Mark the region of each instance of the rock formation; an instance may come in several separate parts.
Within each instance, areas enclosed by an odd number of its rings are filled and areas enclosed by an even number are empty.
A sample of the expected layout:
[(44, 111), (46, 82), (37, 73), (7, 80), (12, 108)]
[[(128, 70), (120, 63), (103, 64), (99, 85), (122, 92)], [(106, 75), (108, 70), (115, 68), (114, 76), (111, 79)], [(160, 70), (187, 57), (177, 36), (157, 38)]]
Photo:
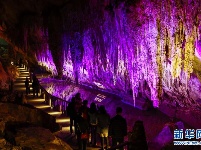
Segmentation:
[(16, 149), (20, 150), (25, 149), (34, 149), (49, 150), (50, 148), (57, 149), (67, 150), (71, 150), (71, 149), (68, 144), (67, 144), (60, 139), (54, 136), (52, 132), (58, 131), (59, 130), (59, 126), (55, 123), (55, 119), (54, 117), (47, 114), (41, 110), (36, 109), (25, 106), (21, 105), (17, 105), (12, 103), (0, 103), (0, 108), (1, 106), (0, 113), (0, 149)]

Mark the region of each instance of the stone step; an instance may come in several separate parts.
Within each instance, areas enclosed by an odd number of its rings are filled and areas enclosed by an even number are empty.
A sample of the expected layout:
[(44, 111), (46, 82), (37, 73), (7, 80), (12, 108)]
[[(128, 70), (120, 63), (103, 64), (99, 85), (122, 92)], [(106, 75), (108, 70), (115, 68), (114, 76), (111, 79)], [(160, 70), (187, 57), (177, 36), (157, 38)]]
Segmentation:
[[(56, 120), (57, 123), (62, 124), (69, 124), (70, 122), (70, 118), (66, 117), (57, 117)], [(60, 116), (61, 116), (61, 115), (60, 114)]]
[[(65, 125), (64, 128), (63, 126), (61, 130), (65, 132), (68, 132), (69, 134), (70, 130), (70, 126), (66, 127)], [(74, 131), (74, 126), (73, 129)]]
[(21, 92), (23, 91), (24, 93), (26, 89), (24, 88), (26, 87), (15, 87), (14, 85), (13, 89), (18, 91), (22, 91)]
[(21, 85), (19, 82), (15, 84), (14, 85), (15, 88), (20, 88), (24, 87), (25, 89), (25, 84), (24, 86), (21, 82)]
[(27, 70), (23, 69), (18, 69), (22, 74), (22, 72), (29, 73)]
[(26, 78), (26, 77), (29, 78), (29, 74), (22, 74), (18, 77), (23, 78), (27, 79)]
[[(32, 93), (27, 96), (26, 95), (27, 101), (27, 103), (35, 107), (36, 108), (40, 109), (52, 116), (56, 117), (56, 122), (61, 125), (62, 129), (61, 128), (61, 132), (65, 132), (66, 134), (70, 132), (70, 118), (63, 115), (62, 112), (57, 111), (55, 110), (45, 103), (45, 100), (39, 97), (33, 97), (33, 95)], [(16, 90), (25, 92), (26, 88), (25, 87), (25, 81), (26, 77), (29, 77), (29, 72), (24, 68), (18, 67), (19, 72), (20, 70), (20, 75), (16, 80), (14, 83), (14, 89)], [(45, 76), (49, 76), (47, 75), (37, 75), (35, 76), (39, 79)], [(31, 87), (31, 83), (30, 81), (30, 85)]]
[(44, 104), (45, 100), (43, 99), (28, 99), (27, 101), (29, 102), (27, 103), (34, 104), (32, 105), (37, 104)]
[(25, 81), (19, 80), (17, 81), (15, 81), (13, 85), (15, 86), (16, 84), (17, 86), (21, 85), (25, 86)]
[[(23, 88), (25, 91), (26, 89), (24, 83), (21, 83), (17, 82), (19, 83), (15, 83), (13, 87), (17, 89), (17, 88), (21, 88), (19, 89)], [(30, 85), (30, 89), (32, 92), (32, 87)]]
[(49, 110), (44, 111), (50, 115), (55, 116), (57, 118), (61, 116), (62, 112), (54, 111), (52, 111), (51, 109)]
[(69, 127), (70, 126), (70, 122), (61, 122), (63, 123), (58, 123), (63, 127)]
[(15, 82), (18, 81), (19, 83), (19, 81), (23, 82), (27, 79), (25, 78), (17, 78)]
[(25, 83), (25, 79), (21, 78), (17, 79), (13, 82), (16, 83)]
[(36, 108), (44, 110), (48, 108), (50, 108), (50, 106), (45, 104), (31, 104)]
[(21, 67), (17, 67), (18, 70), (26, 70), (26, 69)]
[(29, 74), (29, 71), (25, 70), (19, 70), (20, 72), (20, 74)]
[(21, 78), (26, 79), (27, 76), (23, 75), (19, 75), (19, 77), (15, 80), (19, 79), (23, 79)]

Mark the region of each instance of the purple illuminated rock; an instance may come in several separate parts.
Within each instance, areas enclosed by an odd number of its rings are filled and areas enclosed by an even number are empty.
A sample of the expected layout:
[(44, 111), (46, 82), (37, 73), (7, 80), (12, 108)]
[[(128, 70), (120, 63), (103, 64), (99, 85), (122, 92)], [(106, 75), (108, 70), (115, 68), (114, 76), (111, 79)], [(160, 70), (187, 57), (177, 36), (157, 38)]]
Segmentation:
[[(179, 1), (154, 1), (146, 0), (136, 1), (128, 0), (114, 1), (104, 0), (100, 1), (96, 0), (70, 1), (66, 4), (61, 0), (57, 2), (50, 1), (46, 5), (45, 0), (33, 7), (31, 2), (22, 5), (22, 9), (13, 8), (15, 1), (11, 1), (11, 4), (7, 5), (7, 2), (2, 2), (2, 13), (5, 22), (11, 26), (20, 25), (17, 29), (8, 28), (6, 33), (17, 33), (15, 34), (9, 34), (9, 37), (31, 55), (36, 57), (40, 65), (44, 66), (48, 70), (56, 77), (60, 78), (63, 77), (68, 78), (79, 84), (85, 84), (107, 90), (120, 96), (127, 95), (128, 99), (124, 100), (133, 106), (137, 106), (139, 94), (140, 95), (153, 101), (153, 107), (159, 107), (166, 94), (170, 97), (169, 101), (176, 98), (180, 106), (184, 107), (187, 105), (200, 108), (200, 103), (196, 101), (201, 98), (200, 96), (195, 96), (191, 85), (193, 77), (200, 79), (200, 70), (197, 64), (200, 64), (200, 21), (201, 17), (197, 10), (200, 10), (200, 2), (187, 0)], [(30, 10), (35, 11), (34, 15), (22, 15), (19, 22), (16, 14), (21, 14), (20, 10)], [(8, 19), (4, 14), (9, 15)], [(56, 6), (50, 8), (46, 6)], [(201, 84), (199, 80), (197, 84)]]

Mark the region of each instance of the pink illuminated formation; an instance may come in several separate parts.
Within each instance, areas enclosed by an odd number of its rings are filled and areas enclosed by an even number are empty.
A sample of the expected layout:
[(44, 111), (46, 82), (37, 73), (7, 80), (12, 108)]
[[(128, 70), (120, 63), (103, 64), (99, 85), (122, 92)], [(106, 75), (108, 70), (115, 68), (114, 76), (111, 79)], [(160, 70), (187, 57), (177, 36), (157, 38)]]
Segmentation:
[[(172, 95), (172, 99), (176, 100), (181, 105), (185, 105), (185, 103), (199, 105), (195, 101), (200, 98), (200, 94), (196, 93), (192, 96), (193, 87), (199, 88), (200, 84), (196, 78), (192, 76), (194, 69), (193, 63), (195, 59), (195, 51), (198, 58), (201, 58), (200, 37), (199, 29), (200, 23), (198, 20), (201, 17), (198, 12), (199, 1), (184, 0), (182, 4), (178, 1), (168, 0), (154, 1), (146, 0), (142, 0), (134, 5), (128, 5), (123, 2), (117, 5), (104, 1), (105, 8), (101, 8), (96, 4), (91, 2), (89, 6), (85, 6), (91, 11), (87, 16), (85, 10), (76, 16), (72, 11), (66, 18), (64, 10), (64, 27), (66, 24), (66, 30), (63, 31), (63, 45), (61, 58), (62, 70), (62, 75), (78, 83), (96, 87), (118, 95), (123, 97), (127, 96), (133, 98), (125, 100), (134, 106), (139, 97), (147, 98), (153, 101), (153, 106), (158, 107), (161, 101), (164, 100), (164, 95)], [(46, 45), (41, 52), (36, 53), (39, 64), (44, 66), (55, 75), (60, 71), (53, 59), (54, 55), (50, 52), (52, 51), (46, 42)], [(78, 18), (82, 15), (86, 22), (76, 22), (80, 19), (75, 20), (74, 27), (70, 26), (68, 22), (72, 18)], [(79, 24), (83, 27), (76, 28)], [(177, 97), (182, 97), (182, 101)]]

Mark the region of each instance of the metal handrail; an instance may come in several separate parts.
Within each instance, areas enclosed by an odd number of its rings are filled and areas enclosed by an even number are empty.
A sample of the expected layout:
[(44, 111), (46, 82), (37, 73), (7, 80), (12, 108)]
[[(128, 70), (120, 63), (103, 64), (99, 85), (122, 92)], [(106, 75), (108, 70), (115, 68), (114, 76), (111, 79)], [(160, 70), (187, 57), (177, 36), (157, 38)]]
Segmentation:
[(41, 88), (42, 92), (45, 92), (42, 94), (46, 94), (46, 97), (49, 97), (51, 100), (51, 104), (50, 105), (54, 107), (62, 105), (61, 106), (61, 110), (59, 111), (62, 111), (63, 114), (66, 110), (67, 106), (69, 102), (65, 100), (64, 100), (61, 98), (55, 96), (47, 92), (47, 90), (41, 85), (40, 84), (40, 90)]

